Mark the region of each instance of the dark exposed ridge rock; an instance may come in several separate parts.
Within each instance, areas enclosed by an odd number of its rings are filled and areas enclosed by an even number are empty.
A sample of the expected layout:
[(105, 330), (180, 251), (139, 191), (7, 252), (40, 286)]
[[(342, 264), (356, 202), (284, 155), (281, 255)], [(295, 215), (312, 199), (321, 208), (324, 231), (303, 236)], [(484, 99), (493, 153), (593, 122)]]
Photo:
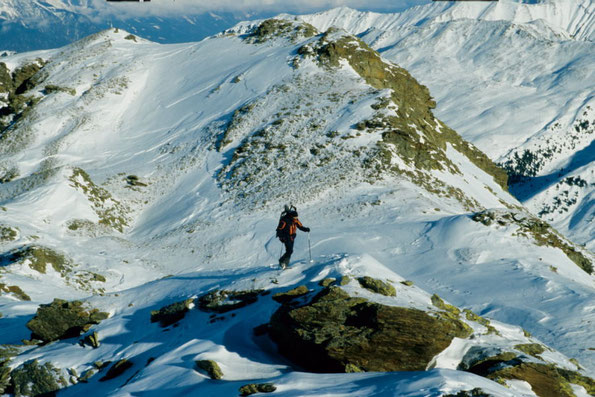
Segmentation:
[(263, 383), (261, 384), (249, 384), (242, 386), (239, 390), (241, 396), (248, 396), (257, 393), (271, 393), (277, 390), (275, 385), (271, 383)]
[(308, 286), (302, 285), (291, 290), (273, 295), (273, 300), (274, 300), (280, 303), (287, 303), (297, 298), (305, 295), (309, 293)]
[(126, 359), (121, 359), (113, 365), (109, 369), (105, 376), (104, 376), (98, 381), (105, 381), (110, 380), (119, 376), (123, 374), (127, 370), (133, 366), (132, 362)]
[(81, 301), (67, 301), (59, 299), (54, 299), (53, 303), (40, 305), (35, 316), (26, 325), (32, 332), (32, 339), (38, 339), (46, 343), (56, 340), (79, 336), (82, 332), (86, 332), (93, 324), (98, 324), (110, 315), (107, 313), (98, 311), (97, 309), (89, 309), (85, 307)]
[(371, 302), (365, 299), (352, 297), (338, 287), (330, 287), (322, 290), (308, 303), (298, 307), (283, 306), (275, 312), (271, 318), (269, 333), (278, 346), (281, 353), (307, 370), (314, 372), (345, 372), (353, 367), (363, 371), (383, 371), (424, 370), (435, 355), (448, 347), (454, 337), (467, 337), (470, 331), (461, 321), (445, 318), (438, 318), (420, 310), (388, 306)]
[(162, 327), (165, 327), (173, 324), (183, 319), (193, 303), (195, 299), (191, 298), (183, 301), (173, 303), (162, 308), (158, 310), (151, 311), (151, 322), (159, 322)]
[(264, 290), (233, 291), (225, 290), (215, 290), (204, 295), (198, 298), (198, 308), (204, 311), (211, 312), (222, 313), (240, 308), (256, 302), (258, 297)]
[(362, 287), (371, 291), (375, 293), (381, 294), (387, 296), (396, 296), (396, 289), (391, 285), (381, 280), (372, 278), (368, 276), (358, 278), (358, 281)]

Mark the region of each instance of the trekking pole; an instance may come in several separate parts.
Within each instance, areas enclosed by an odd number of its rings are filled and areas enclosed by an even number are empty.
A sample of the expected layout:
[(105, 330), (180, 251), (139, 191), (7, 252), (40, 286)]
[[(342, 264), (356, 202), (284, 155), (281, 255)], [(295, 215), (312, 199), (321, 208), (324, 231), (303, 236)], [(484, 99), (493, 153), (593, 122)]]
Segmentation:
[(310, 236), (310, 232), (308, 232), (308, 241), (309, 251), (310, 263), (314, 262), (313, 261), (312, 259), (311, 248)]

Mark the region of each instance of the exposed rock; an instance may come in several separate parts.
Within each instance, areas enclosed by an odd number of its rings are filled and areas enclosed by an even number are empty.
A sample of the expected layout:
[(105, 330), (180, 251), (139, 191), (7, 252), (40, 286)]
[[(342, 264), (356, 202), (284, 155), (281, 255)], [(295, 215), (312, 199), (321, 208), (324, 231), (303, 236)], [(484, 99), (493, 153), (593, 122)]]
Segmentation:
[(244, 307), (257, 301), (258, 295), (264, 291), (262, 290), (234, 291), (222, 290), (216, 290), (204, 295), (198, 299), (199, 307), (202, 311), (222, 313)]
[(98, 348), (100, 345), (100, 341), (97, 332), (94, 331), (92, 334), (86, 336), (84, 339), (83, 343), (84, 343), (94, 348)]
[(319, 286), (326, 287), (328, 287), (333, 284), (336, 280), (335, 278), (325, 278), (319, 282)]
[(45, 86), (44, 91), (45, 94), (48, 95), (52, 93), (58, 92), (62, 92), (67, 93), (73, 96), (77, 95), (76, 94), (76, 90), (73, 88), (63, 87), (55, 85), (51, 85), (49, 84)]
[(93, 324), (98, 324), (103, 320), (108, 318), (109, 314), (104, 312), (100, 312), (96, 309), (89, 309), (84, 307), (82, 301), (67, 301), (59, 299), (54, 299), (53, 303), (40, 305), (35, 316), (26, 325), (32, 332), (32, 338), (41, 340), (46, 343), (51, 341), (78, 336), (82, 332), (86, 332)]
[(36, 359), (25, 363), (20, 367), (13, 370), (11, 374), (11, 382), (15, 396), (54, 396), (61, 387), (56, 380), (62, 375), (59, 370), (54, 367), (51, 363), (47, 362), (41, 366)]
[(162, 327), (165, 327), (173, 324), (183, 319), (188, 311), (192, 306), (194, 299), (190, 298), (183, 301), (173, 303), (155, 311), (151, 311), (151, 322), (159, 322)]
[(16, 286), (8, 286), (2, 283), (0, 283), (0, 292), (11, 293), (19, 299), (23, 301), (31, 301), (31, 299), (20, 287)]
[(340, 287), (341, 286), (344, 286), (350, 283), (351, 279), (349, 276), (345, 275), (346, 276), (342, 276), (339, 282)]
[(124, 373), (127, 370), (133, 366), (133, 363), (126, 359), (121, 359), (112, 366), (108, 371), (106, 375), (99, 379), (99, 381), (106, 381), (117, 377)]
[(291, 301), (297, 298), (305, 295), (309, 293), (308, 286), (302, 285), (291, 290), (273, 295), (274, 300), (280, 303), (286, 303)]
[(274, 19), (269, 19), (262, 22), (252, 33), (247, 36), (246, 41), (253, 43), (263, 43), (273, 38), (286, 37), (294, 41), (300, 38), (306, 38), (311, 37), (318, 33), (316, 29), (311, 25), (305, 22), (297, 23), (284, 20)]
[[(513, 352), (502, 351), (496, 348), (489, 348), (473, 346), (465, 355), (458, 368), (502, 383), (505, 380), (522, 380), (528, 382), (535, 393), (540, 397), (566, 397), (574, 396), (570, 384), (571, 383), (583, 386), (591, 396), (595, 393), (595, 384), (594, 380), (577, 372), (559, 368), (552, 364), (529, 361)], [(529, 350), (533, 352), (542, 351), (536, 344), (516, 345), (515, 349), (521, 346), (521, 350)]]
[(275, 385), (271, 383), (263, 383), (261, 384), (249, 384), (242, 386), (239, 390), (241, 396), (248, 396), (257, 393), (271, 393), (277, 390)]
[(223, 373), (216, 361), (210, 360), (196, 360), (196, 364), (198, 368), (206, 372), (210, 378), (215, 380), (219, 380), (223, 378)]
[(391, 285), (381, 280), (372, 278), (373, 277), (365, 276), (357, 279), (360, 284), (363, 288), (367, 289), (373, 292), (387, 296), (396, 296), (396, 289)]
[[(4, 242), (13, 241), (17, 239), (18, 239), (19, 232), (18, 229), (7, 225), (2, 224), (1, 226), (0, 224), (0, 242)], [(2, 183), (1, 180), (0, 183)]]
[(62, 274), (66, 273), (71, 267), (71, 262), (63, 255), (50, 248), (36, 245), (25, 245), (0, 256), (0, 262), (8, 264), (19, 263), (26, 264), (32, 269), (44, 274), (46, 273), (49, 264), (54, 270)]
[(338, 287), (330, 287), (324, 289), (308, 303), (298, 307), (282, 306), (273, 315), (270, 322), (270, 336), (277, 344), (281, 353), (306, 369), (315, 372), (344, 372), (353, 366), (364, 371), (379, 371), (424, 370), (434, 356), (449, 346), (454, 337), (467, 337), (470, 333), (463, 323), (457, 320), (445, 318), (437, 318), (420, 310), (388, 306), (370, 302), (365, 299), (352, 297)]
[(410, 280), (404, 280), (406, 281), (401, 281), (400, 283), (406, 286), (413, 286), (414, 284), (414, 282)]
[(441, 396), (443, 397), (496, 397), (485, 392), (480, 388), (475, 388), (471, 390), (462, 390), (458, 392), (455, 394), (445, 394)]
[(525, 353), (540, 359), (542, 358), (538, 356), (546, 351), (545, 350), (544, 346), (539, 344), (533, 343), (529, 344), (522, 344), (514, 345), (515, 349), (519, 350)]
[(528, 214), (503, 211), (488, 210), (472, 214), (471, 219), (490, 227), (494, 223), (500, 226), (507, 226), (513, 224), (517, 225), (519, 229), (516, 233), (517, 236), (528, 237), (532, 237), (538, 246), (547, 246), (561, 249), (569, 259), (586, 272), (590, 274), (593, 272), (592, 254), (569, 241), (550, 225), (546, 222), (539, 219)]

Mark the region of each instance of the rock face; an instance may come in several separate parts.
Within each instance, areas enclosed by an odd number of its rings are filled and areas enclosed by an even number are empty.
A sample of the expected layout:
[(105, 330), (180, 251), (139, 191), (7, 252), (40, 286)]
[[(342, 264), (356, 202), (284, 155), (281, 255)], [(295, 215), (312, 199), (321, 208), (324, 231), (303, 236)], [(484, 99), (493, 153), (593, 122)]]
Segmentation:
[(46, 343), (52, 341), (77, 336), (89, 329), (92, 325), (97, 324), (108, 317), (109, 313), (100, 312), (96, 309), (88, 309), (83, 306), (83, 302), (79, 301), (66, 301), (59, 299), (55, 299), (51, 304), (40, 305), (35, 316), (26, 325), (32, 332), (32, 338), (41, 340)]
[(365, 299), (352, 297), (338, 287), (327, 287), (316, 295), (309, 303), (296, 307), (286, 303), (273, 314), (270, 323), (270, 336), (277, 344), (281, 353), (307, 370), (315, 372), (394, 371), (406, 371), (425, 370), (433, 357), (450, 345), (453, 337), (469, 337), (469, 330), (460, 320), (434, 317), (421, 310), (387, 306), (372, 302)]

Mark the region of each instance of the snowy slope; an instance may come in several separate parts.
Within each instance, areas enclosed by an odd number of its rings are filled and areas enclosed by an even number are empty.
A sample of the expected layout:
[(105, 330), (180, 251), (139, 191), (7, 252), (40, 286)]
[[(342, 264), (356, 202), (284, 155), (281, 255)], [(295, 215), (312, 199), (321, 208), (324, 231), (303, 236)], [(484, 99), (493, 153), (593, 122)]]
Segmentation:
[[(11, 71), (40, 57), (50, 62), (43, 68), (43, 81), (26, 93), (41, 98), (31, 112), (3, 133), (0, 161), (19, 168), (16, 178), (0, 185), (2, 224), (18, 230), (15, 237), (2, 241), (0, 283), (19, 286), (32, 300), (20, 301), (14, 292), (0, 295), (3, 331), (0, 343), (17, 343), (31, 335), (24, 325), (40, 305), (55, 298), (84, 299), (112, 316), (94, 328), (103, 342), (98, 349), (80, 347), (71, 339), (26, 349), (9, 364), (14, 368), (32, 358), (83, 373), (97, 362), (128, 358), (137, 366), (122, 378), (101, 383), (96, 379), (68, 387), (63, 395), (134, 395), (140, 393), (183, 395), (198, 389), (206, 395), (233, 395), (242, 384), (261, 379), (276, 383), (279, 395), (435, 395), (478, 387), (495, 395), (534, 395), (525, 382), (510, 382), (511, 390), (477, 375), (454, 370), (473, 342), (458, 341), (436, 359), (436, 368), (426, 372), (319, 375), (302, 372), (279, 356), (270, 342), (250, 337), (252, 328), (265, 322), (277, 305), (268, 297), (220, 322), (208, 323), (208, 314), (193, 309), (179, 326), (165, 329), (149, 323), (149, 311), (218, 289), (264, 289), (277, 293), (304, 283), (314, 289), (321, 278), (365, 275), (392, 280), (398, 290), (396, 298), (377, 298), (352, 282), (345, 290), (389, 304), (427, 309), (432, 293), (489, 318), (501, 335), (497, 337), (477, 331), (477, 342), (501, 346), (540, 341), (559, 351), (543, 357), (567, 369), (579, 369), (567, 358), (576, 357), (590, 375), (595, 366), (591, 350), (595, 280), (575, 264), (561, 249), (539, 244), (516, 223), (481, 224), (470, 215), (486, 207), (520, 221), (528, 216), (485, 170), (473, 163), (461, 146), (448, 143), (434, 151), (441, 164), (425, 169), (391, 146), (388, 166), (377, 147), (385, 131), (371, 126), (381, 116), (389, 118), (410, 104), (399, 92), (371, 87), (345, 58), (336, 65), (320, 63), (308, 53), (333, 40), (355, 46), (352, 56), (368, 52), (356, 39), (340, 32), (312, 36), (306, 26), (266, 35), (223, 34), (198, 43), (161, 45), (110, 29), (58, 50), (11, 55), (4, 60)], [(281, 246), (274, 236), (279, 211), (288, 200), (298, 205), (302, 222), (311, 228), (312, 264), (308, 260), (307, 237), (299, 234), (292, 268), (280, 273), (276, 264)], [(32, 244), (54, 249), (72, 260), (61, 272), (48, 265), (45, 273), (34, 270), (30, 259), (15, 263), (9, 253)], [(222, 362), (226, 382), (213, 382), (193, 370), (195, 358)], [(423, 130), (413, 118), (405, 119), (419, 135), (415, 145), (426, 145), (428, 137), (448, 135), (447, 128), (436, 119)], [(398, 283), (407, 279), (415, 283), (411, 288)], [(51, 92), (49, 84), (65, 89)], [(587, 394), (576, 385), (576, 395)], [(520, 327), (535, 335), (529, 339)]]
[[(525, 176), (511, 191), (534, 212), (550, 222), (574, 240), (593, 248), (593, 228), (589, 226), (594, 216), (591, 197), (593, 190), (593, 150), (594, 66), (593, 21), (595, 17), (595, 6), (590, 0), (546, 1), (529, 4), (505, 0), (497, 2), (436, 3), (411, 9), (398, 14), (374, 14), (342, 8), (300, 18), (322, 30), (335, 25), (360, 36), (386, 58), (410, 70), (414, 76), (429, 87), (438, 104), (436, 112), (439, 117), (486, 153), (495, 161), (507, 165), (512, 175)], [(568, 197), (563, 192), (568, 178), (579, 178), (584, 186), (571, 189)]]
[(181, 16), (174, 13), (158, 13), (150, 9), (151, 4), (111, 3), (104, 1), (78, 0), (52, 0), (48, 1), (30, 0), (3, 0), (0, 5), (0, 23), (2, 27), (0, 34), (0, 49), (20, 52), (33, 50), (55, 48), (71, 43), (84, 37), (110, 27), (118, 27), (158, 42), (167, 42), (171, 43), (197, 41), (216, 33), (236, 23), (247, 16), (240, 14), (236, 15), (228, 12), (210, 13), (194, 9), (188, 10)]

